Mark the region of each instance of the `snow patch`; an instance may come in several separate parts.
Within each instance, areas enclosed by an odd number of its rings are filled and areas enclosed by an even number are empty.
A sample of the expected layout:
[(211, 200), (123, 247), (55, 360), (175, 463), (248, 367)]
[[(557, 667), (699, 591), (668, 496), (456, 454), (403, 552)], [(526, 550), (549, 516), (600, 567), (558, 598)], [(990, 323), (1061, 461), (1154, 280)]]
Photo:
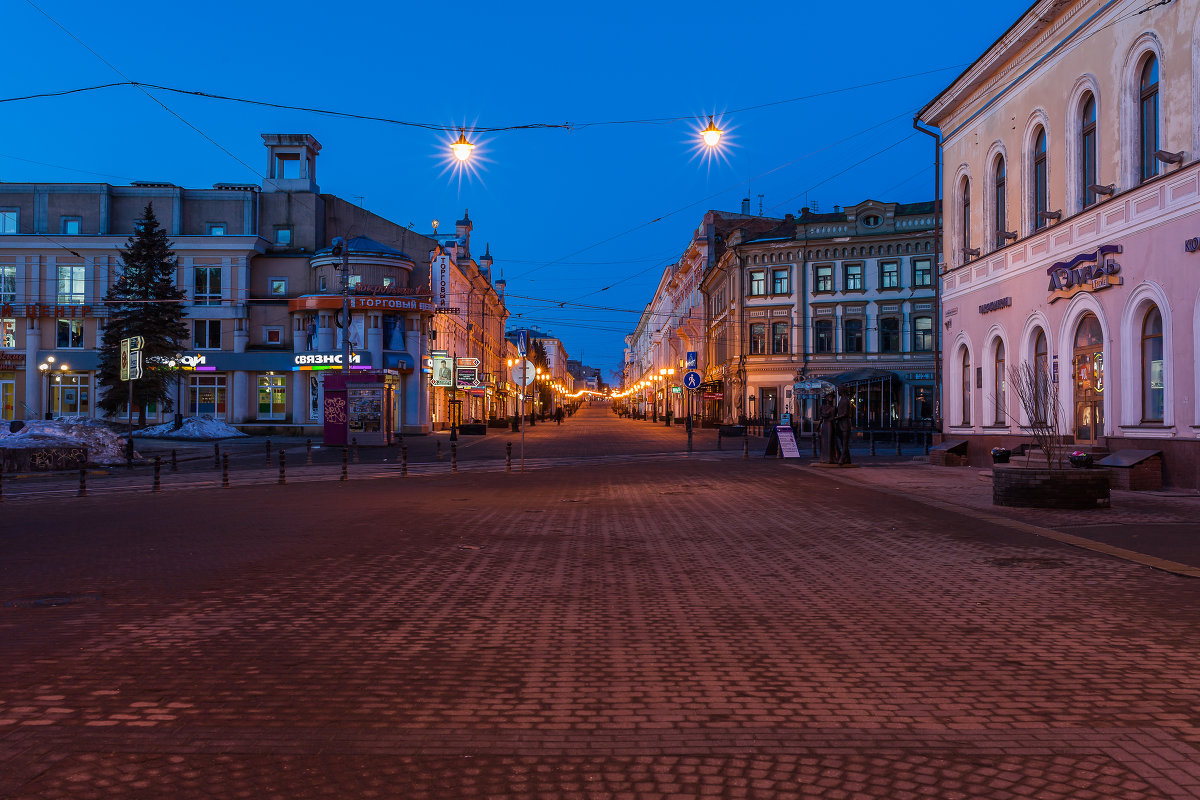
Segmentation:
[(185, 418), (179, 430), (174, 430), (173, 422), (152, 427), (136, 432), (135, 436), (143, 438), (154, 438), (200, 440), (214, 440), (247, 436), (235, 428), (209, 415)]
[(111, 424), (97, 419), (81, 417), (61, 417), (53, 420), (28, 420), (22, 429), (15, 433), (9, 433), (6, 426), (0, 429), (0, 448), (78, 447), (82, 446), (87, 448), (89, 462), (97, 464), (113, 464), (125, 462), (126, 439), (113, 429)]

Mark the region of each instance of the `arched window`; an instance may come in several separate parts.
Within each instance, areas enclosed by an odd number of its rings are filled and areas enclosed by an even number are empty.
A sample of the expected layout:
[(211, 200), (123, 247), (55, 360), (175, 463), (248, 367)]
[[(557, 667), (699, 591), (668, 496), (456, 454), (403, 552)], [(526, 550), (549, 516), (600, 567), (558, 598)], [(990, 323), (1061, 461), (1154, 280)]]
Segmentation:
[(1161, 313), (1157, 307), (1152, 307), (1145, 316), (1142, 329), (1141, 343), (1142, 365), (1141, 373), (1142, 393), (1142, 422), (1162, 422), (1164, 418), (1164, 369), (1163, 326)]
[(1039, 328), (1035, 337), (1034, 346), (1034, 385), (1035, 391), (1034, 404), (1034, 423), (1044, 423), (1046, 419), (1046, 392), (1050, 384), (1047, 338), (1043, 330)]
[(996, 248), (1005, 247), (1006, 241), (1004, 234), (1007, 230), (1006, 201), (1006, 180), (1005, 161), (1003, 155), (998, 155), (994, 163), (994, 234)]
[(964, 261), (971, 257), (966, 251), (971, 249), (971, 216), (970, 193), (970, 179), (964, 178), (962, 182), (960, 208), (960, 222), (961, 226), (960, 230)]
[(971, 368), (969, 352), (964, 348), (962, 352), (961, 367), (962, 410), (961, 415), (961, 424), (965, 426), (971, 424), (970, 418), (971, 406)]
[(1002, 340), (997, 340), (995, 348), (994, 363), (994, 413), (993, 420), (996, 425), (1006, 424), (1006, 389), (1005, 348)]
[(1158, 162), (1155, 154), (1159, 148), (1158, 95), (1158, 59), (1151, 54), (1143, 66), (1140, 78), (1139, 93), (1140, 179), (1144, 181), (1155, 176), (1158, 171)]
[(1032, 202), (1031, 215), (1033, 223), (1033, 230), (1038, 230), (1046, 226), (1047, 222), (1040, 212), (1049, 210), (1048, 201), (1047, 146), (1045, 129), (1038, 128), (1034, 138), (1032, 169)]
[(1097, 183), (1096, 164), (1096, 105), (1094, 96), (1090, 92), (1085, 94), (1081, 102), (1079, 141), (1080, 145), (1080, 176), (1080, 194), (1085, 208), (1096, 202), (1096, 194), (1090, 187)]

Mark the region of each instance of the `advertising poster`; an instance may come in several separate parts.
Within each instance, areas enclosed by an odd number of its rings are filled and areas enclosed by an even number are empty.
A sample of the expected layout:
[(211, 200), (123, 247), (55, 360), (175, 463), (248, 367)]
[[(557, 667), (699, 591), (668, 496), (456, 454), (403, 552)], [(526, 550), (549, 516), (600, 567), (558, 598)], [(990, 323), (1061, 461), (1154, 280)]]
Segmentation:
[(431, 385), (438, 387), (452, 387), (454, 382), (453, 360), (450, 356), (442, 355), (434, 355), (432, 359), (433, 369), (431, 381)]
[(460, 367), (457, 368), (458, 386), (461, 388), (470, 388), (478, 385), (478, 367)]

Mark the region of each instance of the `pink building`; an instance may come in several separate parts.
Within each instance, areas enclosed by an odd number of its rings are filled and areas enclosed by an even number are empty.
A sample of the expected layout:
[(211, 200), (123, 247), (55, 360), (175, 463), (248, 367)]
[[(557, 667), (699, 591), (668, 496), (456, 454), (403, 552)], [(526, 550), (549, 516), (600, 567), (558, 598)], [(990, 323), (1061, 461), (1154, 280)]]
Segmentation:
[(968, 440), (971, 463), (987, 464), (990, 447), (1030, 442), (1027, 417), (1009, 384), (1013, 364), (1044, 365), (1061, 406), (1061, 428), (1078, 444), (1112, 452), (1123, 449), (1162, 451), (1166, 483), (1200, 489), (1200, 372), (1195, 364), (1200, 343), (1200, 169), (1200, 0), (1180, 0), (1131, 16), (1123, 3), (1085, 4), (1044, 0), (1035, 4), (969, 68), (920, 112), (917, 121), (940, 131), (944, 209), (941, 322), (943, 371), (942, 415), (945, 438)]

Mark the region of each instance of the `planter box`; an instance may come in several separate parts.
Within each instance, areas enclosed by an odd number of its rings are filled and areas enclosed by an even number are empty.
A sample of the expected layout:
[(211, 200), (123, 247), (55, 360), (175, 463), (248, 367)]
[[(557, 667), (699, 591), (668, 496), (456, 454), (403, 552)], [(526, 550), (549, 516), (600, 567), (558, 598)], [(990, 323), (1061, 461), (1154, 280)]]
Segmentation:
[(1107, 469), (1079, 469), (1057, 470), (997, 467), (993, 469), (993, 504), (1002, 506), (1070, 509), (1085, 509), (1106, 508), (1110, 506), (1110, 475)]

